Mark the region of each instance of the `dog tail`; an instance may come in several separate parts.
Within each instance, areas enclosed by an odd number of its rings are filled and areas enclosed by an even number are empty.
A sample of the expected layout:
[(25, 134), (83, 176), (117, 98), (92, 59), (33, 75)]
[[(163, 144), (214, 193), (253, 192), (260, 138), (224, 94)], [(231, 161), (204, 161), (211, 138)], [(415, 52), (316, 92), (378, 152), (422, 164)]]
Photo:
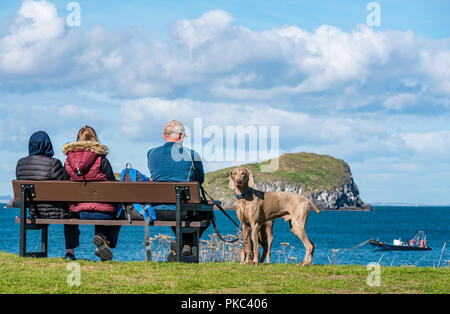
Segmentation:
[(315, 213), (320, 214), (320, 211), (316, 206), (310, 199), (309, 201), (311, 208), (312, 208), (317, 212)]

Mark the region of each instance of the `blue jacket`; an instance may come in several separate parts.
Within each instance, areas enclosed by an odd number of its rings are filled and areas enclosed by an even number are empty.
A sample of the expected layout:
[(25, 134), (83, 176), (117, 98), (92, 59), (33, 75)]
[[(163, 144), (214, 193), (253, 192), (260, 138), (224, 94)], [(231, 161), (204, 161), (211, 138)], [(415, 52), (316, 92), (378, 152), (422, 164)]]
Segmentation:
[[(174, 142), (168, 142), (163, 145), (149, 150), (147, 155), (151, 181), (159, 182), (197, 181), (201, 184), (204, 182), (204, 174), (203, 165), (199, 155), (193, 150), (185, 148)], [(153, 204), (154, 209), (175, 209), (175, 205), (157, 204)]]

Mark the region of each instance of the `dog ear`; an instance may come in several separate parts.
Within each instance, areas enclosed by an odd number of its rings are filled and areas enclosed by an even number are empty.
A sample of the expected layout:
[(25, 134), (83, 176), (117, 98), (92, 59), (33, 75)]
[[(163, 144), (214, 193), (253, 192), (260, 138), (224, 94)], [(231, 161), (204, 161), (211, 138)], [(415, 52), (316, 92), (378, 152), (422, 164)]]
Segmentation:
[(254, 178), (252, 172), (249, 168), (245, 168), (247, 169), (248, 183), (247, 182), (248, 186), (249, 187), (253, 187), (254, 185)]
[(235, 185), (233, 177), (233, 171), (231, 171), (229, 177), (229, 188), (233, 190), (235, 189)]

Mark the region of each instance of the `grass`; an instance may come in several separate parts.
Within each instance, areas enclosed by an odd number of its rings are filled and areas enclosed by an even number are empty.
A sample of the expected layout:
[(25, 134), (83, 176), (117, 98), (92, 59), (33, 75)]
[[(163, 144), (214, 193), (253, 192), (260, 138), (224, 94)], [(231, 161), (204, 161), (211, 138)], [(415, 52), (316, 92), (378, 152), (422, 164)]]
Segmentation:
[(276, 264), (253, 266), (229, 262), (195, 264), (144, 262), (101, 262), (82, 260), (76, 261), (80, 268), (80, 285), (69, 286), (66, 279), (73, 273), (73, 269), (67, 269), (71, 262), (58, 258), (41, 259), (31, 258), (22, 258), (14, 254), (0, 252), (0, 293), (38, 293), (42, 294), (89, 293), (131, 293), (179, 294), (183, 293), (198, 294), (205, 293), (232, 294), (236, 293), (243, 294), (251, 293), (258, 294), (337, 293), (449, 293), (450, 270), (446, 268), (390, 267), (381, 266), (380, 286), (370, 287), (366, 281), (370, 272), (365, 266), (351, 265), (314, 265), (306, 267), (299, 267), (294, 264)]

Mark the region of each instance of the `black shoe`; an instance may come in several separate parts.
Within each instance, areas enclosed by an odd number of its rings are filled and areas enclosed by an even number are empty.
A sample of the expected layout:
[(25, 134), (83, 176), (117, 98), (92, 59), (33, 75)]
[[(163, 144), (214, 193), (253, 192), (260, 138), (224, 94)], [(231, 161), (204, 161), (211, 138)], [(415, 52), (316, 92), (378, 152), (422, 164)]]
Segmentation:
[(167, 257), (167, 262), (175, 262), (176, 260), (176, 244), (173, 240), (170, 244), (170, 248), (171, 252), (170, 253)]
[(75, 256), (73, 255), (75, 254), (70, 253), (66, 253), (64, 259), (67, 260), (76, 260)]
[[(171, 251), (167, 258), (167, 262), (175, 262), (176, 260), (176, 244), (173, 240), (170, 244), (170, 247)], [(192, 247), (189, 245), (185, 244), (186, 245), (183, 245), (181, 256), (188, 256), (192, 255)]]
[(175, 252), (171, 252), (167, 257), (167, 262), (176, 262), (176, 256)]
[(107, 261), (112, 260), (113, 256), (113, 255), (108, 245), (108, 241), (101, 235), (95, 235), (93, 239), (93, 241), (96, 246), (95, 252), (94, 252), (96, 256), (100, 257), (101, 261)]
[(188, 256), (192, 255), (192, 247), (190, 245), (186, 244), (184, 246), (183, 244), (182, 252), (182, 256)]

